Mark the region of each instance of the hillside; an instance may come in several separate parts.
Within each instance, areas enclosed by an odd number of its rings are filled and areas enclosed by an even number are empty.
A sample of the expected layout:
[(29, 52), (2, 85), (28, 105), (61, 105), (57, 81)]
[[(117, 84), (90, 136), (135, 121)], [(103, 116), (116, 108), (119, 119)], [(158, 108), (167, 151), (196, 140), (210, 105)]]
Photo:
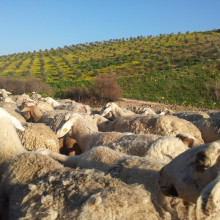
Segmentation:
[(97, 76), (108, 74), (115, 74), (123, 90), (124, 97), (181, 104), (214, 107), (220, 107), (220, 76), (219, 72), (220, 68), (220, 34), (217, 30), (213, 31), (171, 34), (167, 35), (161, 34), (158, 36), (139, 36), (135, 38), (123, 39), (125, 38), (106, 41), (67, 46), (55, 49), (51, 48), (50, 50), (29, 52), (4, 56), (0, 56), (0, 76), (10, 76), (19, 78), (33, 76), (40, 78), (51, 85), (55, 88), (62, 88), (76, 84), (80, 85), (86, 82), (86, 85)]

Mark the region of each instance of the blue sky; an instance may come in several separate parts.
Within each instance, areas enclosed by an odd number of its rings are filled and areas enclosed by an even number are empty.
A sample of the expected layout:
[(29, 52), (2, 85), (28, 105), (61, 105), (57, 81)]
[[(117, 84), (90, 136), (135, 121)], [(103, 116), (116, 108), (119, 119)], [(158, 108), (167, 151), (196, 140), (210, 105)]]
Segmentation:
[(130, 37), (135, 37), (139, 35), (143, 36), (165, 34), (190, 31), (202, 31), (220, 28), (220, 0), (0, 0), (0, 55), (5, 55), (13, 53), (25, 52), (42, 49), (43, 50), (53, 48), (62, 47), (74, 44)]

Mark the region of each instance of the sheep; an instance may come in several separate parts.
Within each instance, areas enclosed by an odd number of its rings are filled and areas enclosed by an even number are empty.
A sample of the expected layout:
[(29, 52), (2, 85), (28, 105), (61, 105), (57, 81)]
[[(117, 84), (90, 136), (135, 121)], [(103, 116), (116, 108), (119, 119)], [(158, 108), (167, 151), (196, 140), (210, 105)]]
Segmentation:
[(72, 101), (74, 102), (68, 103), (68, 102), (55, 107), (55, 110), (67, 110), (73, 112), (82, 114), (86, 114), (90, 115), (91, 114), (91, 110), (90, 106), (82, 104), (83, 103), (79, 103)]
[(174, 113), (173, 115), (178, 117), (179, 118), (184, 119), (191, 122), (197, 121), (204, 118), (210, 118), (210, 117), (207, 113), (200, 111), (197, 112), (193, 111), (186, 111), (188, 112), (184, 112)]
[[(175, 146), (175, 150), (172, 156), (170, 155), (168, 156), (173, 158), (181, 152), (185, 151), (187, 148), (182, 141), (177, 138), (173, 137), (162, 137), (157, 135), (143, 134), (122, 133), (118, 132), (99, 132), (93, 129), (90, 125), (80, 114), (74, 113), (69, 118), (65, 124), (56, 132), (59, 139), (68, 133), (71, 138), (76, 139), (82, 151), (85, 152), (96, 146), (104, 145), (119, 152), (123, 152), (128, 154), (142, 156), (146, 156), (150, 147), (153, 146), (160, 146), (165, 149), (170, 145)], [(189, 141), (185, 140), (186, 146), (193, 146), (195, 140), (186, 134), (179, 135), (180, 139), (187, 137)], [(165, 161), (167, 156), (165, 151), (161, 156)]]
[(0, 103), (0, 107), (3, 108), (13, 116), (17, 118), (21, 123), (25, 123), (26, 121), (24, 117), (23, 118), (22, 114), (18, 108), (16, 104), (12, 103)]
[(24, 131), (18, 130), (17, 131), (19, 137), (21, 141), (21, 142), (25, 149), (30, 151), (37, 148), (46, 148), (51, 150), (55, 152), (60, 152), (60, 148), (59, 141), (57, 137), (53, 131), (47, 126), (45, 124), (39, 123), (27, 123), (23, 124), (23, 126), (25, 129)]
[(119, 180), (94, 169), (87, 170), (66, 168), (62, 165), (50, 157), (34, 152), (26, 152), (21, 143), (12, 124), (10, 117), (2, 117), (0, 129), (0, 151), (1, 157), (0, 169), (3, 173), (0, 185), (0, 215), (1, 219), (7, 219), (11, 220), (18, 219), (103, 219), (145, 219), (149, 217), (153, 219), (160, 219), (159, 214), (155, 208), (150, 198), (150, 193), (141, 186), (136, 184), (128, 185)]
[(21, 111), (22, 114), (26, 120), (26, 121), (31, 122), (39, 122), (43, 115), (43, 114), (39, 109), (37, 106), (33, 105), (27, 105), (29, 106), (25, 106)]
[(14, 102), (9, 96), (8, 98), (8, 94), (12, 94), (4, 89), (0, 89), (0, 93), (2, 96), (2, 100), (5, 104), (5, 101), (7, 103), (11, 103), (16, 104), (15, 100)]
[(211, 118), (207, 118), (201, 119), (197, 121), (194, 121), (193, 123), (200, 131), (203, 139), (205, 143), (207, 143), (215, 141), (220, 139), (220, 118), (217, 118), (213, 117)]
[(211, 143), (198, 146), (190, 149), (184, 152), (178, 156), (163, 168), (160, 172), (159, 184), (164, 195), (177, 196), (188, 202), (195, 204), (202, 191), (207, 185), (216, 179), (219, 174), (220, 168), (220, 140)]
[(104, 116), (108, 119), (112, 121), (119, 117), (124, 116), (130, 115), (134, 115), (135, 113), (131, 111), (127, 110), (124, 110), (117, 105), (118, 104), (112, 103), (107, 103), (102, 109), (100, 112), (100, 115), (103, 116)]
[[(57, 132), (57, 131), (63, 124), (65, 120), (68, 120), (69, 115), (70, 117), (70, 113), (66, 110), (57, 110), (45, 112), (41, 112), (36, 106), (28, 106), (21, 110), (22, 114), (23, 113), (27, 120), (45, 124), (51, 128), (53, 132)], [(81, 149), (79, 147), (76, 143), (75, 139), (66, 137), (64, 137), (60, 142), (60, 152), (70, 155), (73, 154), (77, 154), (81, 153)], [(93, 129), (97, 131), (98, 129), (96, 122), (96, 120), (87, 115), (84, 115), (84, 119), (85, 117), (87, 121), (89, 121), (92, 126)]]
[(207, 185), (202, 191), (196, 203), (196, 216), (198, 220), (216, 220), (220, 219), (220, 172), (216, 179)]
[(140, 112), (139, 113), (139, 114), (144, 115), (156, 115), (156, 114), (152, 109), (148, 108), (144, 107), (146, 108), (142, 108), (144, 109)]
[(106, 132), (108, 131), (127, 132), (138, 133), (151, 134), (155, 134), (165, 136), (175, 136), (179, 133), (189, 133), (199, 141), (197, 145), (205, 143), (204, 142), (201, 136), (201, 132), (199, 130), (195, 125), (188, 121), (183, 119), (179, 119), (178, 117), (170, 115), (153, 116), (131, 115), (130, 116), (126, 116), (118, 118), (111, 122), (105, 122), (97, 126)]
[(37, 102), (38, 101), (42, 100), (42, 96), (39, 94), (35, 92), (32, 92), (31, 97), (30, 98), (35, 101)]
[(36, 104), (36, 105), (39, 109), (41, 111), (53, 111), (54, 109), (53, 105), (54, 104), (43, 101), (38, 101)]
[(173, 115), (174, 113), (174, 111), (167, 108), (163, 108), (165, 109), (160, 110), (157, 112), (159, 116), (160, 115)]
[(54, 108), (60, 105), (57, 101), (50, 97), (47, 97), (43, 99), (46, 103), (51, 104), (53, 108)]
[(107, 147), (103, 146), (98, 146), (100, 147), (95, 147), (88, 151), (78, 156), (67, 156), (63, 155), (50, 151), (47, 149), (38, 149), (37, 152), (40, 150), (41, 153), (51, 157), (68, 167), (75, 168), (83, 168), (90, 169), (94, 168), (121, 180), (127, 184), (143, 184), (146, 190), (150, 192), (150, 199), (153, 203), (157, 211), (160, 215), (160, 219), (185, 219), (190, 218), (191, 220), (192, 209), (194, 206), (183, 202), (181, 199), (169, 197), (164, 196), (161, 192), (157, 183), (159, 175), (159, 170), (166, 164), (158, 158), (154, 159), (147, 157), (143, 157), (133, 156), (118, 152), (112, 150)]

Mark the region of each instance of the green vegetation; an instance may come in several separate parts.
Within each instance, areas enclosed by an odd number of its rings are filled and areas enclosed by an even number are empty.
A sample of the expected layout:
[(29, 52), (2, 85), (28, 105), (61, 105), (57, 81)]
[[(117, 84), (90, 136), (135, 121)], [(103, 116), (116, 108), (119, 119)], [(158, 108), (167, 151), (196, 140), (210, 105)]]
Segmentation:
[(122, 88), (124, 97), (163, 102), (215, 108), (220, 108), (220, 96), (219, 92), (220, 78), (220, 34), (218, 30), (214, 31), (198, 32), (190, 32), (166, 35), (162, 34), (154, 37), (150, 36), (145, 37), (141, 36), (120, 39), (67, 46), (60, 48), (36, 52), (37, 51), (4, 56), (0, 56), (0, 76), (7, 76), (21, 78), (33, 76), (38, 78), (47, 83), (54, 88), (56, 97), (62, 97), (65, 91), (68, 87), (91, 86), (97, 76), (113, 75), (117, 77), (118, 81)]

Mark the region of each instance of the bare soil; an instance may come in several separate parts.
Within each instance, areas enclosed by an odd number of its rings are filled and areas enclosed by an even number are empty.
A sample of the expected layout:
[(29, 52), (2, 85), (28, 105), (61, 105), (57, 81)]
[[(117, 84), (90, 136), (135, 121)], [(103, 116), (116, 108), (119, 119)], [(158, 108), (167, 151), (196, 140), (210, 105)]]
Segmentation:
[[(172, 110), (176, 112), (191, 111), (209, 111), (213, 109), (201, 108), (190, 106), (185, 106), (168, 104), (153, 102), (140, 100), (130, 99), (126, 99), (124, 98), (120, 100), (115, 102), (117, 104), (121, 107), (128, 108), (126, 109), (133, 110), (135, 107), (136, 109), (140, 108), (140, 109), (145, 107), (150, 108), (157, 112), (157, 111), (162, 110), (166, 108)], [(220, 110), (220, 109), (215, 109), (214, 111)]]

